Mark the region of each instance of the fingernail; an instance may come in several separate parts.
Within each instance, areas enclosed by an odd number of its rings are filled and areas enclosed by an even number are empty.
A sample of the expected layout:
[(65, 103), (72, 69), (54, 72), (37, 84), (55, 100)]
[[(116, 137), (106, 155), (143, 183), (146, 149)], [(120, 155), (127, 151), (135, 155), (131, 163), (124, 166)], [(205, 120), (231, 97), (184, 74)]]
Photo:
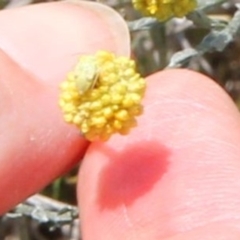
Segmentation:
[(73, 4), (79, 5), (80, 7), (87, 8), (91, 11), (93, 11), (99, 15), (105, 22), (109, 27), (110, 30), (111, 28), (112, 36), (113, 38), (116, 43), (116, 46), (117, 52), (114, 52), (118, 55), (130, 56), (130, 35), (128, 27), (125, 20), (124, 20), (118, 12), (111, 8), (106, 5), (96, 2), (85, 1), (77, 0), (65, 0), (64, 2), (68, 3)]

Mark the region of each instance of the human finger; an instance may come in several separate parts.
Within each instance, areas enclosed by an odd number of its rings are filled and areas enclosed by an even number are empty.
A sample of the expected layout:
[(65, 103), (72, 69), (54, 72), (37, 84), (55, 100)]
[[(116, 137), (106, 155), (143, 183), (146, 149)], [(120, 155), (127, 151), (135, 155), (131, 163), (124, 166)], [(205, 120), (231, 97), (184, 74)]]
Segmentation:
[(139, 119), (139, 126), (131, 131), (129, 136), (115, 136), (106, 143), (96, 143), (91, 145), (86, 154), (80, 171), (78, 192), (84, 239), (89, 240), (104, 237), (104, 239), (162, 239), (215, 222), (228, 221), (238, 227), (240, 193), (239, 188), (240, 164), (239, 160), (240, 152), (240, 121), (239, 112), (230, 98), (219, 86), (207, 77), (189, 70), (166, 70), (151, 76), (147, 78), (148, 87), (144, 103), (144, 113)]
[(88, 146), (88, 142), (80, 136), (79, 131), (73, 126), (66, 124), (58, 106), (59, 85), (64, 79), (66, 74), (74, 65), (80, 54), (94, 53), (96, 50), (103, 49), (115, 52), (116, 54), (129, 55), (129, 39), (127, 27), (123, 20), (112, 10), (100, 4), (84, 2), (77, 4), (59, 2), (57, 3), (38, 4), (13, 10), (5, 10), (0, 12), (0, 62), (1, 66), (0, 85), (1, 92), (0, 97), (1, 116), (0, 131), (0, 149), (1, 153), (0, 162), (0, 189), (2, 194), (0, 208), (0, 213), (4, 212), (26, 197), (40, 189), (61, 174), (65, 172), (80, 160)]

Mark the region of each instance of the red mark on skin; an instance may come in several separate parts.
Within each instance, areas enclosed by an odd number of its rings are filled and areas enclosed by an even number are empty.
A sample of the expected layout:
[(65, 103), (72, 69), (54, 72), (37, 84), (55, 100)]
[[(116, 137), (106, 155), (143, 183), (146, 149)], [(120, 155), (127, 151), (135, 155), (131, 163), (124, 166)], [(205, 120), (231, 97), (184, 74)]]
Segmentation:
[(99, 182), (98, 205), (99, 203), (101, 209), (108, 208), (115, 208), (123, 203), (127, 206), (133, 203), (135, 199), (147, 193), (153, 187), (156, 182), (160, 180), (166, 171), (168, 166), (169, 151), (163, 146), (156, 144), (156, 142), (143, 142), (123, 150), (122, 152), (112, 152), (112, 150), (103, 150), (105, 154), (109, 153), (115, 160), (110, 161), (108, 166), (100, 173)]

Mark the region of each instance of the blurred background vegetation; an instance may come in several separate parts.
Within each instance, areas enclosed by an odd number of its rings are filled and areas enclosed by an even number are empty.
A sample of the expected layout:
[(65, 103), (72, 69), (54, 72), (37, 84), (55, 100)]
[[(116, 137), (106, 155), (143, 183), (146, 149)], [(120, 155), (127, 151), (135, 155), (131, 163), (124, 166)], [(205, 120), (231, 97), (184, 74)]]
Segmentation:
[[(200, 44), (204, 37), (212, 31), (211, 28), (195, 26), (190, 20), (182, 19), (173, 19), (162, 24), (156, 22), (148, 19), (144, 20), (140, 14), (133, 8), (130, 0), (98, 0), (102, 3), (114, 8), (128, 23), (131, 31), (132, 49), (132, 53), (138, 64), (139, 70), (143, 76), (145, 76), (165, 68), (169, 65), (173, 55), (177, 52), (191, 48), (195, 49)], [(238, 34), (236, 34), (231, 42), (221, 51), (212, 51), (183, 62), (182, 66), (187, 67), (211, 77), (225, 89), (235, 102), (239, 108), (240, 105), (240, 31), (238, 28)], [(59, 239), (63, 240), (76, 239), (80, 238), (75, 220), (71, 226), (65, 229), (61, 224), (57, 225), (54, 223), (41, 223), (41, 221), (32, 220), (28, 217), (18, 220), (7, 217), (0, 219), (0, 239), (12, 240), (13, 239), (36, 240)], [(41, 192), (50, 198), (75, 206), (76, 204), (76, 192), (75, 194), (78, 166), (66, 175), (56, 180)], [(206, 16), (215, 21), (227, 24), (233, 17), (237, 10), (236, 4), (239, 0), (229, 0), (217, 5), (211, 4), (205, 9)], [(25, 5), (52, 1), (36, 0), (0, 0), (0, 9), (6, 9), (13, 8)]]

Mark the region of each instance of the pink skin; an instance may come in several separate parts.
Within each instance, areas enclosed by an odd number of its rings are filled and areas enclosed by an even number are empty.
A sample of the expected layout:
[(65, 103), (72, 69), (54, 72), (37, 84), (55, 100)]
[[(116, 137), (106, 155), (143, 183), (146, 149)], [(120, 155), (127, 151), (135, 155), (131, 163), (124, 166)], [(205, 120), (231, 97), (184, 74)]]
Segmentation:
[(239, 220), (240, 212), (240, 116), (234, 104), (221, 88), (208, 78), (188, 70), (169, 70), (147, 77), (148, 86), (146, 96), (144, 100), (145, 112), (139, 119), (139, 126), (131, 131), (129, 136), (114, 136), (106, 143), (94, 143), (87, 149), (89, 143), (81, 137), (75, 127), (64, 123), (61, 113), (57, 105), (59, 84), (76, 61), (77, 54), (94, 52), (99, 49), (111, 50), (120, 55), (129, 55), (129, 40), (124, 23), (113, 12), (95, 4), (80, 3), (80, 6), (67, 3), (53, 3), (0, 12), (0, 62), (1, 66), (0, 85), (0, 107), (1, 111), (0, 138), (0, 186), (1, 196), (0, 213), (4, 212), (33, 193), (38, 191), (55, 178), (68, 170), (77, 163), (83, 155), (84, 159), (79, 176), (78, 193), (84, 240), (136, 240), (200, 240), (221, 239), (236, 240), (240, 238)]

